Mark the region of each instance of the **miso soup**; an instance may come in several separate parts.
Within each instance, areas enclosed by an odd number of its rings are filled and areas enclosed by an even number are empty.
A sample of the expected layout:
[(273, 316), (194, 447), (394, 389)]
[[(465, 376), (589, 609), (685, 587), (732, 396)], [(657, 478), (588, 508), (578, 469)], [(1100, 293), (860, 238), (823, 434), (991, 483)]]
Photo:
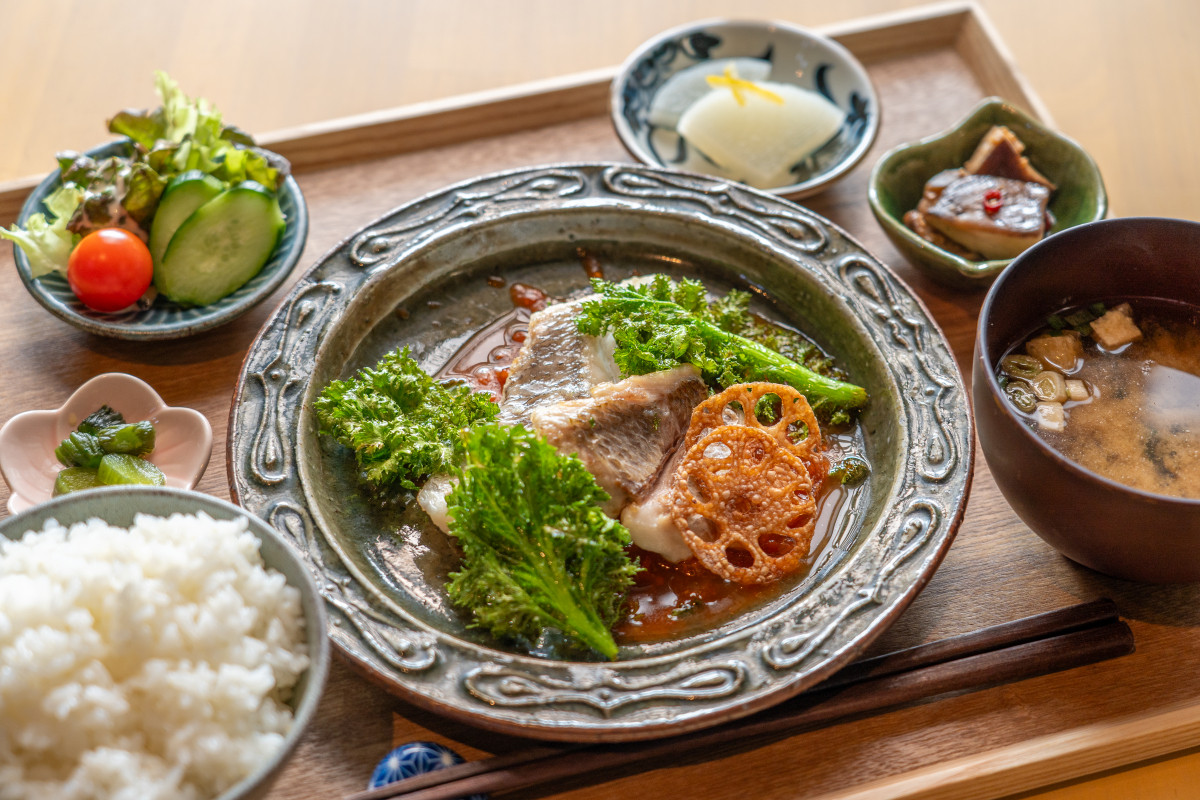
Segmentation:
[(1200, 499), (1200, 308), (1161, 300), (1137, 299), (1067, 309), (1048, 318), (1048, 325), (1017, 346), (1001, 361), (998, 376), (1010, 401), (1027, 420), (1031, 428), (1052, 447), (1089, 470), (1135, 488), (1154, 493)]

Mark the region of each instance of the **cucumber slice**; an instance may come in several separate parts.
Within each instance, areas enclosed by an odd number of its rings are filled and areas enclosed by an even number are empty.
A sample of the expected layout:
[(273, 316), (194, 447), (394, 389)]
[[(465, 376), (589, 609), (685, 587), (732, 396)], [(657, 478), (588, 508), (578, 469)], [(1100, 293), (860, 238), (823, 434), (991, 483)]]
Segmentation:
[(174, 234), (160, 264), (155, 267), (154, 283), (161, 294), (182, 305), (208, 305), (235, 291), (257, 274), (269, 259), (285, 227), (285, 222), (276, 197), (259, 184), (247, 180), (223, 192), (194, 211)]
[(93, 488), (100, 485), (98, 478), (98, 473), (97, 469), (76, 466), (67, 468), (60, 471), (56, 478), (53, 489), (52, 496), (56, 497), (70, 492)]
[(175, 177), (167, 186), (161, 198), (151, 226), (149, 247), (155, 266), (160, 263), (175, 232), (194, 211), (221, 193), (225, 187), (224, 183), (215, 177), (198, 170), (190, 170)]
[(165, 485), (165, 476), (153, 463), (138, 457), (125, 454), (107, 454), (101, 460), (97, 475), (99, 483), (107, 485), (118, 484), (126, 484)]

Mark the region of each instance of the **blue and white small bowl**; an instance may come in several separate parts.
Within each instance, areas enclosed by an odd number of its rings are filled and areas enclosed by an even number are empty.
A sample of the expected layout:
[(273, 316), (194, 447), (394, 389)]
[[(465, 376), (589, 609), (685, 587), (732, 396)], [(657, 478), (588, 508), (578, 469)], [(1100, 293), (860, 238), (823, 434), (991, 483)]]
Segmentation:
[(825, 36), (783, 22), (708, 20), (671, 29), (644, 43), (621, 66), (611, 88), (610, 112), (619, 137), (630, 154), (646, 165), (680, 169), (725, 177), (720, 167), (692, 150), (670, 121), (652, 113), (655, 95), (673, 75), (689, 67), (716, 59), (741, 58), (769, 61), (769, 71), (761, 80), (788, 83), (819, 93), (840, 108), (846, 115), (840, 130), (826, 145), (789, 169), (794, 180), (785, 186), (760, 187), (780, 196), (796, 199), (813, 195), (848, 173), (866, 155), (878, 132), (880, 114), (878, 97), (865, 69), (846, 48)]
[[(284, 282), (300, 258), (307, 238), (308, 220), (306, 204), (296, 181), (290, 175), (278, 188), (279, 205), (285, 217), (285, 229), (271, 257), (258, 274), (236, 291), (212, 304), (198, 307), (183, 307), (160, 296), (156, 297), (149, 308), (136, 307), (112, 313), (98, 312), (83, 305), (71, 290), (65, 276), (55, 273), (33, 279), (28, 260), (19, 246), (13, 244), (14, 258), (20, 278), (34, 299), (54, 315), (74, 326), (99, 336), (140, 341), (174, 339), (190, 336), (226, 324), (264, 300)], [(17, 219), (17, 225), (24, 228), (29, 217), (36, 213), (45, 213), (43, 201), (61, 186), (60, 173), (56, 170), (42, 181), (26, 200)], [(88, 150), (87, 155), (97, 159), (127, 154), (131, 145), (128, 140), (119, 140)]]

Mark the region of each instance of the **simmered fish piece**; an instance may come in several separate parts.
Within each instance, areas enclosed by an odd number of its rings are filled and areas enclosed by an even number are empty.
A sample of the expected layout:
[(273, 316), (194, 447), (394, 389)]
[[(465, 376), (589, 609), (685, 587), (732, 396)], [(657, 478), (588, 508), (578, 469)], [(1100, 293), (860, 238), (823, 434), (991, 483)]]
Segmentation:
[[(620, 380), (620, 372), (613, 358), (614, 343), (610, 337), (598, 338), (579, 333), (576, 325), (581, 300), (553, 305), (533, 314), (529, 321), (527, 339), (510, 367), (501, 397), (498, 423), (530, 426), (530, 414), (536, 407), (586, 397), (595, 385)], [(432, 476), (418, 493), (417, 502), (441, 530), (448, 531), (447, 497), (454, 485), (448, 475)]]
[(611, 516), (616, 516), (627, 503), (645, 496), (653, 486), (664, 464), (678, 447), (687, 429), (693, 409), (708, 396), (707, 389), (696, 368), (688, 364), (670, 370), (632, 377), (613, 383), (600, 384), (592, 390), (589, 397), (564, 401), (535, 409), (531, 417), (532, 427), (560, 452), (577, 454), (611, 499), (603, 508)]
[(672, 504), (675, 484), (675, 474), (685, 454), (684, 448), (680, 445), (662, 469), (655, 484), (644, 497), (629, 504), (621, 512), (620, 521), (629, 531), (634, 544), (644, 550), (656, 553), (671, 562), (679, 562), (692, 557), (693, 553), (674, 520)]
[(447, 474), (432, 475), (419, 490), (416, 501), (428, 515), (433, 523), (443, 532), (447, 532), (449, 527), (448, 496), (455, 486), (456, 481)]
[(578, 398), (586, 398), (593, 387), (601, 383), (620, 380), (620, 372), (613, 358), (614, 344), (610, 337), (597, 338), (579, 333), (577, 325), (581, 300), (550, 306), (532, 315), (529, 322), (528, 338), (512, 364), (501, 396), (499, 422), (511, 425), (528, 423), (533, 408)]
[(1046, 231), (1046, 214), (1050, 190), (1041, 184), (1014, 180), (987, 175), (969, 175), (945, 187), (936, 200), (923, 215), (930, 226), (959, 244), (989, 259), (1013, 258), (1041, 239)]

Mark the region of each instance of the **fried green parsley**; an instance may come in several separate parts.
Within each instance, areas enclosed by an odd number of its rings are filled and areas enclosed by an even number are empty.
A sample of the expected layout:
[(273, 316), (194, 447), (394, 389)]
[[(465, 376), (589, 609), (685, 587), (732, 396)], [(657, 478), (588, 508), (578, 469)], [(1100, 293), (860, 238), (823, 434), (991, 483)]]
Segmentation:
[[(743, 382), (768, 381), (788, 384), (805, 395), (819, 416), (836, 423), (848, 421), (853, 410), (867, 403), (867, 391), (836, 376), (819, 350), (801, 337), (752, 317), (748, 310), (748, 295), (738, 291), (710, 305), (703, 284), (687, 278), (677, 283), (657, 274), (650, 282), (639, 285), (618, 284), (594, 278), (591, 285), (600, 298), (583, 303), (579, 332), (596, 336), (612, 333), (616, 343), (615, 359), (624, 375), (646, 374), (686, 363), (695, 364), (710, 385), (724, 387)], [(801, 363), (780, 351), (788, 351), (808, 363)]]
[(463, 459), (462, 430), (495, 418), (499, 408), (486, 393), (472, 391), (464, 386), (448, 387), (435, 381), (419, 367), (406, 348), (387, 354), (374, 368), (363, 368), (350, 379), (330, 382), (314, 403), (320, 431), (353, 450), (363, 482), (378, 492), (399, 488), (417, 490), (419, 482), (430, 475), (448, 472)]
[(561, 455), (550, 445), (526, 428), (487, 424), (472, 429), (465, 435), (465, 459), (459, 482), (449, 496), (450, 533), (457, 538), (464, 554), (461, 570), (452, 574), (446, 590), (454, 603), (474, 611), (473, 624), (505, 639), (535, 643), (547, 628), (561, 631), (567, 638), (614, 660), (618, 651), (611, 630), (638, 567), (625, 551), (630, 539), (628, 531), (599, 508), (609, 498), (577, 457)]

